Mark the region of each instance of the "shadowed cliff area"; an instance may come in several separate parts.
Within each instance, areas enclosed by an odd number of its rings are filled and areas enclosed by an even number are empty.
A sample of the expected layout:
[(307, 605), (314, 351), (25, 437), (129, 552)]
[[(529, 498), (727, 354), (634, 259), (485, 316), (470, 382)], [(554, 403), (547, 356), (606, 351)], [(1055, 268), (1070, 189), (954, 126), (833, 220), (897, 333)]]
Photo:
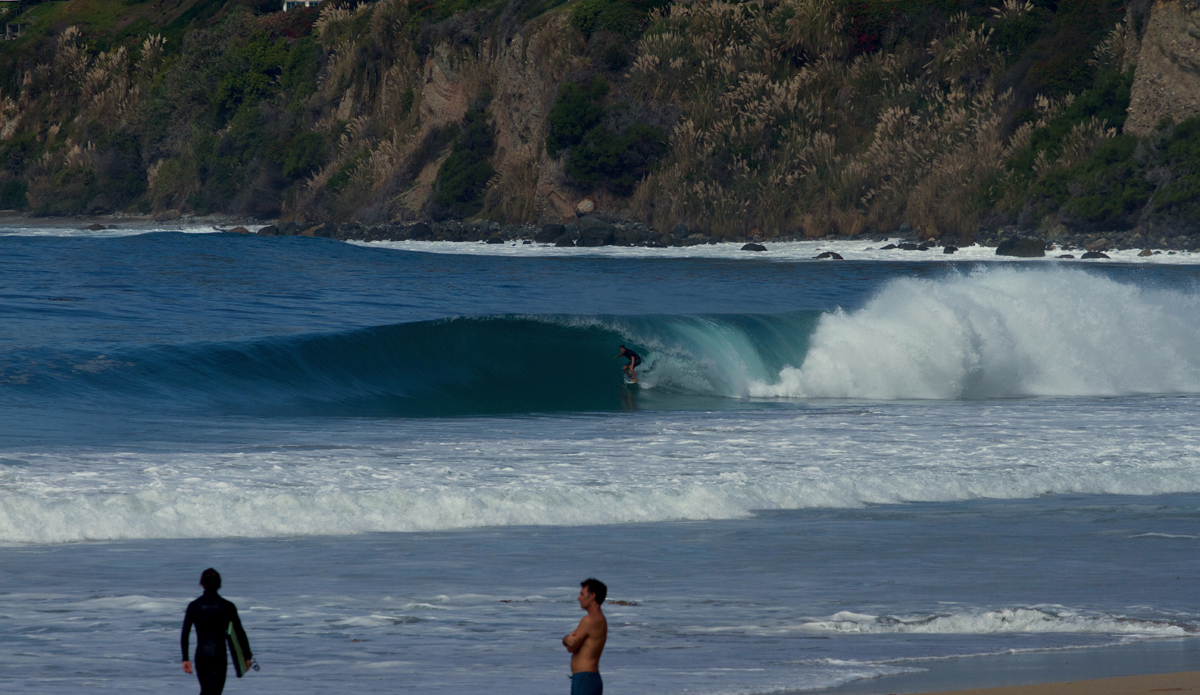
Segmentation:
[(911, 229), (924, 238), (963, 239), (1018, 232), (1050, 238), (1100, 232), (1190, 247), (1200, 219), (1200, 97), (1194, 89), (1196, 3), (1101, 0), (746, 0), (738, 3), (647, 0), (385, 0), (359, 4), (329, 0), (315, 8), (281, 11), (281, 3), (261, 0), (67, 0), (10, 7), (4, 19), (19, 36), (0, 44), (0, 206), (41, 215), (140, 213), (164, 218), (218, 212), (301, 223), (431, 221), (480, 217), (503, 223), (565, 223), (581, 212), (636, 220), (662, 232), (679, 226), (714, 237), (823, 237)]

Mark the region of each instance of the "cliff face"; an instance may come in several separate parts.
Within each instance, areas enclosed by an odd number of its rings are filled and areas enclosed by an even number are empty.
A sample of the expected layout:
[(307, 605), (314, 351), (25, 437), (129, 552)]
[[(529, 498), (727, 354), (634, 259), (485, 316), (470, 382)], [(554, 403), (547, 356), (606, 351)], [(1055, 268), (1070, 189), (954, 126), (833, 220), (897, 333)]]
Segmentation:
[(1164, 118), (1174, 122), (1180, 122), (1200, 113), (1200, 10), (1196, 3), (1183, 0), (1157, 1), (1151, 10), (1148, 24), (1137, 60), (1137, 69), (1131, 92), (1131, 101), (1125, 131), (1137, 135), (1149, 135)]
[[(679, 0), (391, 0), (280, 13), (244, 0), (180, 0), (148, 37), (109, 29), (62, 29), (63, 16), (83, 18), (97, 0), (64, 0), (59, 10), (33, 9), (25, 38), (0, 45), (0, 204), (43, 214), (128, 211), (161, 214), (228, 212), (312, 222), (326, 219), (371, 223), (477, 215), (501, 222), (562, 222), (582, 211), (637, 219), (664, 231), (680, 225), (716, 236), (818, 236), (893, 231), (905, 223), (926, 237), (961, 237), (1015, 225), (1044, 233), (1101, 229), (1188, 230), (1200, 181), (1193, 173), (1191, 115), (1200, 111), (1196, 13), (1188, 2), (1160, 2), (1148, 13), (1144, 0), (1070, 0), (997, 3), (969, 0), (746, 0), (737, 3)], [(158, 6), (115, 0), (148, 21)], [(1155, 130), (1164, 116), (1180, 126)]]

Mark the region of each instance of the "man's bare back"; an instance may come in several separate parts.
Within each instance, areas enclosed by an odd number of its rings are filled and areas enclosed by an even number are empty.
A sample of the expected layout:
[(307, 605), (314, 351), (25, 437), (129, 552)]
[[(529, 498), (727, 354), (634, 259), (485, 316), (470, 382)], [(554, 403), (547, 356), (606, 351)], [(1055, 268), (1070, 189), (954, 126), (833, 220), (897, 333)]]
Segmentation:
[[(571, 655), (572, 687), (572, 695), (602, 695), (602, 684), (599, 674), (599, 661), (607, 639), (607, 621), (601, 609), (601, 603), (605, 597), (606, 587), (596, 580), (589, 579), (583, 583), (578, 599), (581, 608), (587, 612), (575, 630), (563, 638), (562, 643)], [(598, 592), (588, 585), (593, 582), (592, 586), (598, 588)]]

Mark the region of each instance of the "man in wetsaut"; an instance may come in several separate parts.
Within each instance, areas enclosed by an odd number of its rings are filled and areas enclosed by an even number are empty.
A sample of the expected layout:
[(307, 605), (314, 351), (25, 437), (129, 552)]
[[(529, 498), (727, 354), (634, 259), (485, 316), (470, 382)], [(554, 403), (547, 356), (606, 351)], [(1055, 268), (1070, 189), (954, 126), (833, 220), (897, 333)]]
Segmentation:
[(220, 695), (223, 691), (227, 672), (226, 639), (228, 627), (232, 624), (240, 641), (246, 648), (243, 655), (248, 669), (253, 661), (248, 641), (234, 604), (218, 595), (222, 578), (214, 568), (203, 570), (199, 583), (204, 587), (204, 594), (189, 604), (186, 611), (181, 638), (183, 659), (182, 668), (185, 673), (193, 673), (193, 662), (188, 660), (189, 635), (194, 624), (197, 635), (194, 669), (201, 685), (201, 695)]
[(607, 637), (607, 622), (600, 606), (606, 597), (607, 589), (605, 584), (594, 578), (589, 578), (581, 582), (581, 589), (578, 599), (581, 608), (587, 612), (575, 630), (563, 638), (562, 642), (571, 656), (571, 666), (572, 676), (571, 695), (603, 695), (603, 685), (599, 671), (599, 662)]
[(635, 370), (636, 367), (640, 365), (642, 361), (640, 356), (634, 351), (627, 348), (623, 345), (619, 345), (619, 353), (614, 357), (624, 357), (629, 359), (629, 363), (621, 368), (630, 377), (630, 383), (637, 383), (638, 379)]

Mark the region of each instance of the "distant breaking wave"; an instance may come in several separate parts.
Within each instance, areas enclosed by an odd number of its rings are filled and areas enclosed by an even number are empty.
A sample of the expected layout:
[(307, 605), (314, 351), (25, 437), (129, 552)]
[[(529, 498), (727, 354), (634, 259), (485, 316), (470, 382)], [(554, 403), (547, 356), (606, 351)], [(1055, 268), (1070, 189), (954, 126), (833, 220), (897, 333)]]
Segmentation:
[[(817, 313), (667, 316), (502, 316), (417, 322), (320, 335), (294, 336), (238, 342), (145, 347), (104, 354), (66, 352), (0, 355), (0, 398), (19, 404), (68, 400), (73, 407), (149, 407), (260, 415), (415, 417), (735, 406), (747, 399), (983, 399), (1046, 396), (1108, 396), (1200, 392), (1200, 305), (1195, 294), (1137, 287), (1083, 272), (999, 268), (933, 280), (902, 279), (888, 284), (860, 310)], [(624, 342), (644, 355), (641, 389), (635, 393), (623, 387), (615, 348)]]

